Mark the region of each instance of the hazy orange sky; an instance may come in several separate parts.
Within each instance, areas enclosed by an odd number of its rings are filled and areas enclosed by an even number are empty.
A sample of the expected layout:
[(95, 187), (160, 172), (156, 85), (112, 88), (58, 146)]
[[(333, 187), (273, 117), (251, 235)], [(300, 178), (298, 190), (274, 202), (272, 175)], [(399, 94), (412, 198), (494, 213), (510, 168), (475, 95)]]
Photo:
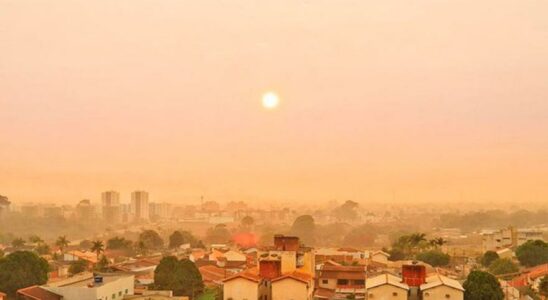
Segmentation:
[[(0, 0), (0, 192), (14, 201), (74, 203), (84, 198), (99, 200), (101, 190), (118, 189), (126, 202), (132, 189), (149, 190), (151, 200), (184, 203), (196, 202), (200, 195), (219, 201), (238, 200), (325, 201), (332, 200), (383, 201), (396, 200), (548, 201), (548, 1), (483, 0), (371, 1), (284, 0), (268, 1), (242, 0), (151, 1), (75, 0), (36, 1)], [(260, 97), (266, 90), (274, 90), (281, 96), (281, 105), (271, 112), (261, 108)]]

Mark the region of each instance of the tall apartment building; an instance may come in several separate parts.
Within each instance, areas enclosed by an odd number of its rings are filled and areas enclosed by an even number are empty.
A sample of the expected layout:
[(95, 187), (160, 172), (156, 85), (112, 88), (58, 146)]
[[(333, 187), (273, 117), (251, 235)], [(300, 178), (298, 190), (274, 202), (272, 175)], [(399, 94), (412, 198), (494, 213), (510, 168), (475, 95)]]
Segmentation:
[(111, 224), (117, 224), (121, 222), (121, 216), (120, 197), (119, 193), (115, 191), (107, 191), (102, 193), (102, 213), (103, 219), (107, 221)]
[(494, 231), (482, 232), (482, 245), (483, 251), (493, 250), (494, 251), (500, 250), (506, 248), (516, 247), (521, 245), (531, 240), (543, 240), (543, 234), (541, 230), (533, 229), (517, 229), (513, 227), (509, 227)]
[(149, 215), (151, 219), (168, 219), (170, 218), (172, 213), (172, 209), (171, 204), (167, 203), (156, 203), (152, 202), (150, 203), (149, 204)]
[(131, 195), (131, 211), (136, 221), (137, 220), (149, 220), (149, 207), (148, 196), (149, 198), (148, 192), (144, 191), (134, 191)]

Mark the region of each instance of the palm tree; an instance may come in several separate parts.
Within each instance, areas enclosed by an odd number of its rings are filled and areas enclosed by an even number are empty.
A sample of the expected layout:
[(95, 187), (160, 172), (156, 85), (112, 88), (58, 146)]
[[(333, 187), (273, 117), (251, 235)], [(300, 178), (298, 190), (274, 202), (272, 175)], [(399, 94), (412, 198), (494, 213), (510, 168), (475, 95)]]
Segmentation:
[(31, 243), (38, 244), (42, 244), (44, 241), (37, 235), (31, 235), (29, 238), (29, 240)]
[(435, 238), (429, 241), (431, 245), (435, 247), (436, 248), (440, 247), (447, 243), (447, 240), (446, 240), (441, 237), (437, 237), (439, 238)]
[(90, 249), (91, 251), (96, 253), (97, 255), (98, 260), (99, 258), (100, 253), (104, 251), (104, 245), (102, 241), (98, 240), (92, 242), (92, 245)]
[(60, 251), (63, 253), (65, 248), (69, 245), (70, 241), (65, 237), (67, 236), (59, 236), (55, 244), (55, 245), (59, 247)]

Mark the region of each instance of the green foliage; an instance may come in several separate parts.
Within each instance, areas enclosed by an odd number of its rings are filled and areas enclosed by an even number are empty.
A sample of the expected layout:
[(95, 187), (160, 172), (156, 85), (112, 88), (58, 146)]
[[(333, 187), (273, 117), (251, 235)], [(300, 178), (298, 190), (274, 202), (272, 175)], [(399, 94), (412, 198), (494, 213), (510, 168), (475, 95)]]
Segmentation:
[(377, 228), (374, 226), (369, 224), (365, 224), (351, 229), (350, 231), (344, 238), (343, 243), (344, 245), (354, 247), (363, 247), (372, 246), (376, 237)]
[(108, 240), (106, 248), (110, 250), (124, 250), (131, 249), (133, 244), (132, 241), (119, 237), (115, 237)]
[(251, 228), (254, 224), (255, 223), (253, 218), (250, 216), (245, 216), (245, 217), (241, 219), (241, 227), (247, 230), (251, 229)]
[(303, 243), (309, 245), (313, 245), (315, 241), (315, 231), (316, 227), (314, 218), (310, 215), (302, 215), (297, 217), (293, 224), (291, 228), (291, 234), (299, 237)]
[(67, 236), (59, 236), (55, 243), (56, 246), (60, 248), (61, 252), (63, 252), (65, 248), (69, 245), (70, 241), (65, 237)]
[(419, 260), (429, 264), (433, 266), (433, 267), (444, 266), (448, 265), (450, 261), (450, 256), (438, 250), (429, 250), (431, 251), (422, 252), (417, 255), (417, 260)]
[(41, 255), (45, 255), (50, 254), (51, 250), (49, 245), (44, 243), (40, 243), (35, 247), (35, 251), (39, 254)]
[(40, 244), (44, 242), (38, 235), (31, 235), (28, 240), (29, 240), (29, 242), (37, 244)]
[(101, 252), (102, 253), (104, 250), (104, 245), (102, 241), (98, 240), (92, 242), (92, 246), (90, 248), (91, 251), (96, 253), (97, 255), (98, 258)]
[(139, 240), (146, 249), (159, 249), (163, 248), (164, 244), (163, 240), (157, 232), (153, 230), (145, 230), (140, 234), (139, 239)]
[(202, 293), (204, 287), (201, 275), (194, 263), (187, 259), (178, 260), (175, 256), (167, 256), (162, 259), (154, 272), (154, 281), (155, 289), (164, 290), (172, 290), (175, 296), (188, 296), (193, 297)]
[(335, 209), (334, 208), (333, 215), (334, 217), (341, 221), (347, 222), (356, 220), (358, 216), (358, 212), (359, 204), (356, 202), (349, 200), (348, 200), (340, 206)]
[(489, 267), (489, 270), (492, 274), (497, 275), (507, 274), (514, 273), (519, 271), (519, 267), (511, 260), (507, 258), (500, 259), (500, 258), (492, 262)]
[(533, 241), (529, 241), (518, 247), (516, 251), (516, 255), (521, 264), (528, 267), (532, 267), (546, 263), (548, 263), (548, 243), (541, 240), (537, 240)]
[(518, 225), (523, 227), (527, 227), (539, 224), (544, 224), (548, 218), (548, 211), (542, 210), (535, 212), (525, 210), (521, 210), (510, 213), (500, 210), (488, 210), (490, 211), (472, 212), (463, 215), (459, 214), (442, 214), (439, 219), (439, 226), (444, 227), (459, 228), (465, 231), (472, 231), (487, 227), (495, 227), (502, 228), (508, 226), (509, 224)]
[(13, 297), (18, 289), (34, 285), (41, 285), (46, 283), (49, 267), (48, 262), (33, 252), (25, 251), (17, 251), (0, 259), (0, 291), (2, 291)]
[(486, 267), (486, 268), (490, 266), (492, 262), (498, 259), (499, 259), (499, 255), (494, 251), (486, 251), (483, 255), (480, 260), (480, 262), (482, 265), (482, 266)]
[(83, 239), (85, 240), (83, 240), (79, 243), (79, 247), (82, 249), (87, 250), (91, 248), (93, 244), (91, 240)]
[(230, 239), (231, 238), (230, 233), (225, 224), (219, 224), (214, 227), (209, 229), (208, 229), (205, 240), (210, 243), (214, 243), (219, 244), (227, 243)]
[(109, 262), (106, 256), (104, 255), (102, 255), (101, 259), (98, 261), (95, 267), (95, 270), (99, 272), (108, 272)]
[(17, 238), (13, 240), (12, 243), (11, 243), (14, 248), (18, 249), (22, 248), (25, 244), (27, 242), (21, 238)]
[(548, 275), (545, 275), (541, 280), (539, 284), (538, 291), (539, 289), (539, 294), (546, 297), (547, 295), (548, 297)]
[(69, 270), (68, 270), (71, 275), (73, 275), (84, 272), (87, 268), (88, 267), (88, 263), (86, 261), (82, 260), (77, 260), (70, 263)]
[(464, 299), (467, 300), (504, 300), (504, 295), (499, 282), (495, 277), (495, 276), (487, 272), (476, 270), (470, 273), (467, 278), (463, 285), (464, 290), (465, 288)]
[(402, 252), (405, 258), (411, 258), (418, 252), (423, 249), (430, 248), (431, 244), (427, 241), (425, 233), (413, 233), (406, 235), (400, 236), (392, 245), (392, 249), (397, 249), (396, 253), (401, 254)]
[(176, 248), (184, 244), (190, 244), (192, 248), (198, 245), (198, 241), (190, 232), (186, 231), (175, 231), (169, 238), (169, 247), (172, 248)]
[(389, 255), (390, 253), (389, 260), (391, 261), (395, 261), (402, 260), (406, 259), (406, 255), (403, 250), (402, 250), (398, 248), (393, 248), (388, 251)]

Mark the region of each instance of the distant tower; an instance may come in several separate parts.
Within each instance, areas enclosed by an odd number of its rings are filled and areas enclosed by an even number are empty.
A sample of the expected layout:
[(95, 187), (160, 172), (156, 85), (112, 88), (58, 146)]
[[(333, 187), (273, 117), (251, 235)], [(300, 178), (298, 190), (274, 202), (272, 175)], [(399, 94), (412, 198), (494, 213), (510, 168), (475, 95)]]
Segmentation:
[(148, 192), (144, 191), (134, 191), (131, 195), (131, 210), (136, 220), (149, 220), (149, 209), (148, 196), (149, 198)]
[(121, 211), (120, 202), (119, 197), (120, 199), (119, 193), (115, 191), (107, 191), (102, 193), (102, 215), (104, 220), (111, 224), (117, 224), (121, 222)]

